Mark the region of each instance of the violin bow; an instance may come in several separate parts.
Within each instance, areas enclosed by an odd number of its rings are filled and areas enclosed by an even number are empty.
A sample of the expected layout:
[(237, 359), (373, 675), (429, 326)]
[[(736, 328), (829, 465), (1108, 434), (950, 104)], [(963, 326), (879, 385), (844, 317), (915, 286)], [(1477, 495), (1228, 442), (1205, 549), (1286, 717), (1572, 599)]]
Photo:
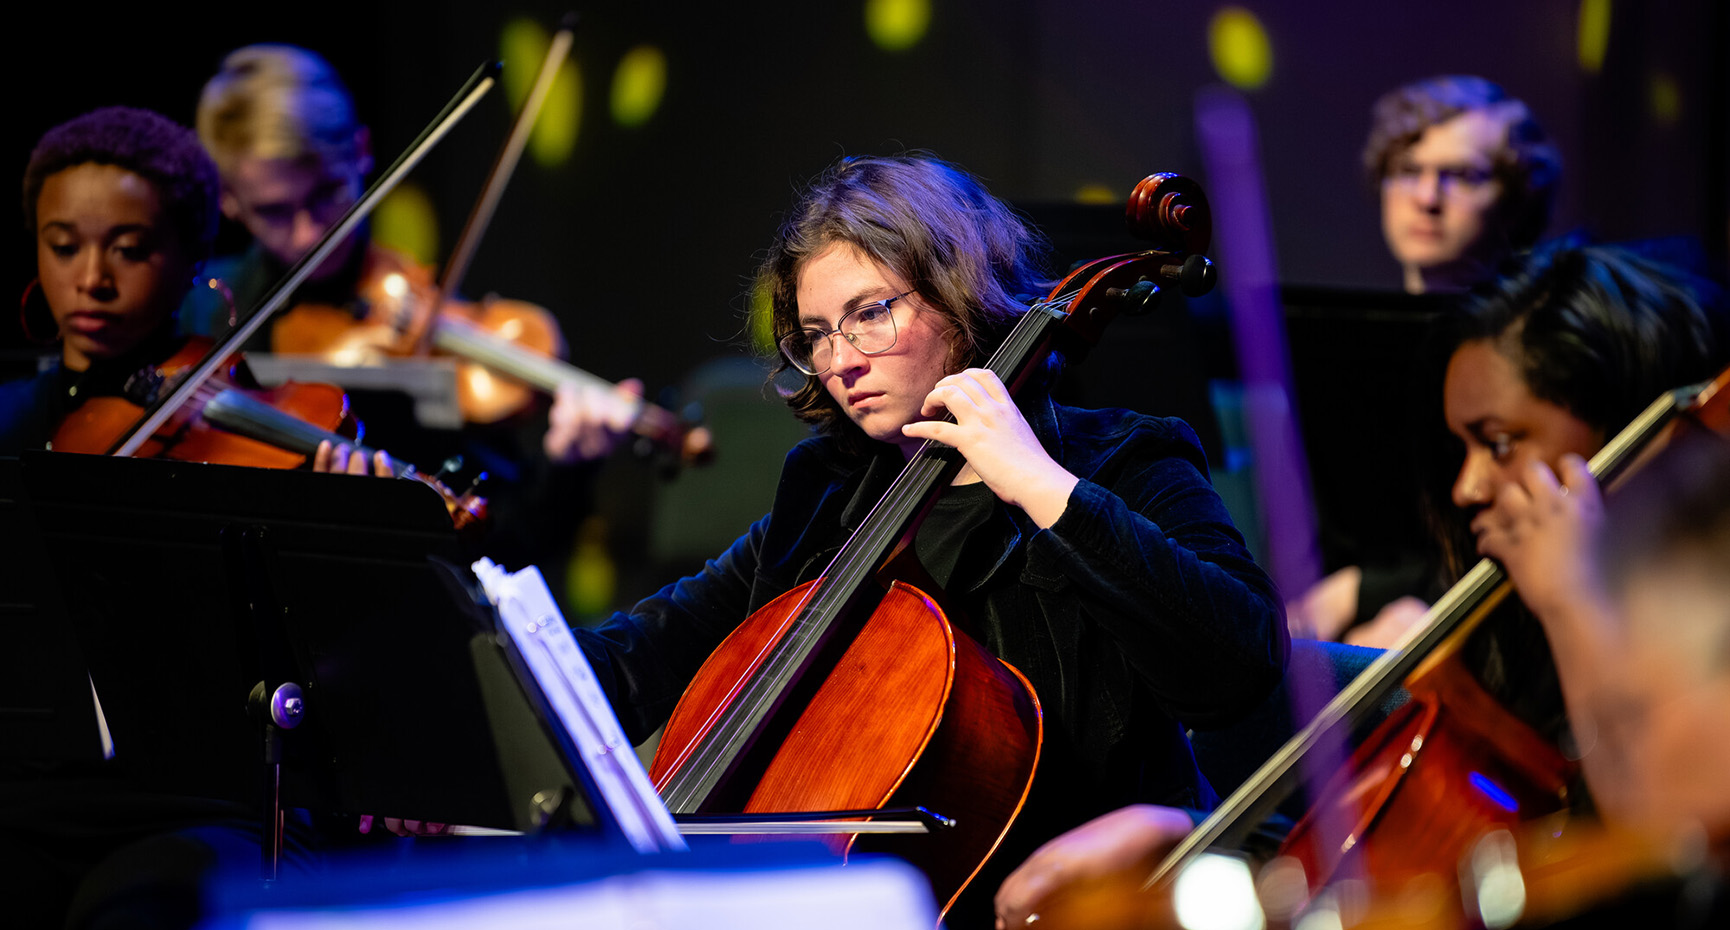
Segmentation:
[(412, 356), (424, 356), (430, 351), (438, 313), (456, 291), (467, 271), (480, 241), (492, 219), (498, 204), (534, 128), (557, 71), (566, 58), (573, 42), (576, 14), (570, 12), (563, 19), (549, 46), (531, 90), (520, 111), (445, 266), (435, 299), (429, 305), (418, 308), (407, 331)]
[(300, 260), (278, 281), (240, 325), (215, 342), (196, 366), (189, 370), (172, 390), (147, 407), (139, 420), (117, 439), (107, 454), (131, 456), (182, 407), (234, 352), (276, 313), (310, 275), (401, 181), (496, 84), (501, 64), (490, 60), (479, 67), (425, 129)]

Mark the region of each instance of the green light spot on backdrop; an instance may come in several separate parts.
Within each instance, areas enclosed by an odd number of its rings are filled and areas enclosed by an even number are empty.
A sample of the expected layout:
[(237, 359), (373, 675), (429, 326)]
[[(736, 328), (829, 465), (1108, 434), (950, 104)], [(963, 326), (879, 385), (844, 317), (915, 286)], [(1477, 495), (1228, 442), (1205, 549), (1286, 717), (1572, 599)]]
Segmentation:
[(381, 244), (406, 254), (423, 264), (434, 264), (438, 257), (439, 233), (437, 216), (429, 197), (421, 188), (411, 182), (401, 184), (381, 201), (372, 218), (372, 233), (375, 240)]
[[(574, 61), (568, 60), (560, 64), (528, 144), (528, 154), (542, 167), (557, 167), (569, 158), (577, 138), (581, 115), (581, 81)], [(518, 17), (507, 22), (500, 34), (500, 58), (504, 66), (503, 82), (511, 107), (519, 108), (532, 87), (550, 43), (550, 36), (538, 22), (526, 17)]]
[(867, 34), (878, 47), (886, 51), (897, 52), (910, 48), (922, 40), (928, 31), (931, 15), (930, 0), (867, 0), (865, 7), (865, 23)]
[(611, 107), (613, 119), (621, 126), (636, 127), (646, 123), (658, 109), (664, 94), (667, 75), (666, 56), (657, 48), (645, 45), (631, 49), (621, 60), (614, 74), (611, 92)]
[(1683, 107), (1683, 100), (1681, 87), (1673, 76), (1660, 72), (1652, 75), (1649, 84), (1649, 104), (1652, 116), (1655, 122), (1661, 125), (1672, 125), (1679, 120)]
[(768, 353), (777, 351), (773, 338), (772, 304), (769, 291), (764, 288), (755, 288), (752, 293), (747, 319), (747, 329), (752, 346), (759, 352)]
[(1577, 56), (1580, 67), (1588, 73), (1600, 72), (1607, 50), (1612, 20), (1612, 0), (1581, 0), (1578, 15)]
[(1255, 15), (1242, 7), (1231, 6), (1220, 9), (1211, 19), (1209, 25), (1209, 49), (1214, 68), (1223, 80), (1243, 90), (1253, 90), (1263, 85), (1270, 76), (1272, 68), (1271, 44), (1265, 30)]
[(550, 36), (539, 23), (528, 17), (516, 17), (506, 22), (500, 34), (500, 60), (503, 65), (502, 79), (509, 104), (513, 110), (521, 105), (531, 88), (540, 63), (550, 43)]

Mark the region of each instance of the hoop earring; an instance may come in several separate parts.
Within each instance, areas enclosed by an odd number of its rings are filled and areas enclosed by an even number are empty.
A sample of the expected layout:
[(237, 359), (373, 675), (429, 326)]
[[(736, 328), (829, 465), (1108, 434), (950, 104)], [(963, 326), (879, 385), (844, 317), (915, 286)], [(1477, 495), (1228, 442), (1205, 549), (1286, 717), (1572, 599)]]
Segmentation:
[[(57, 325), (55, 335), (45, 337), (36, 335), (32, 330), (30, 317), (32, 308), (35, 304), (47, 302), (40, 288), (40, 277), (35, 277), (27, 284), (20, 298), (19, 305), (19, 327), (26, 341), (36, 345), (50, 345), (58, 339)], [(52, 324), (52, 313), (50, 309), (48, 315)]]
[(218, 293), (226, 310), (227, 327), (232, 331), (238, 324), (238, 313), (236, 303), (231, 289), (220, 278), (209, 277), (204, 279), (206, 286)]

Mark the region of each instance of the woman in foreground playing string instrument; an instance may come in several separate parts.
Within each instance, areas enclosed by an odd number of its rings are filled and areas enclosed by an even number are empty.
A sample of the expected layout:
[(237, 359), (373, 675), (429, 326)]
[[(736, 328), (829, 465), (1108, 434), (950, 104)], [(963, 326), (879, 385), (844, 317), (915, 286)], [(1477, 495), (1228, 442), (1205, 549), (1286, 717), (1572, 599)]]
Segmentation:
[[(631, 738), (641, 741), (663, 722), (704, 659), (753, 611), (819, 572), (919, 443), (930, 438), (956, 447), (968, 463), (921, 528), (913, 548), (973, 637), (1029, 678), (1044, 708), (1046, 739), (1032, 796), (1004, 849), (1025, 848), (1130, 799), (1206, 807), (1216, 799), (1193, 763), (1182, 728), (1228, 723), (1266, 695), (1282, 673), (1287, 644), (1278, 598), (1265, 574), (1255, 565), (1207, 480), (1201, 450), (1186, 424), (1120, 410), (1079, 410), (1055, 405), (1039, 384), (1014, 399), (980, 364), (1036, 291), (1034, 233), (960, 169), (928, 157), (846, 158), (819, 178), (794, 207), (759, 276), (772, 302), (782, 368), (805, 376), (788, 404), (820, 433), (789, 453), (772, 510), (698, 575), (680, 580), (594, 631), (576, 631)], [(981, 876), (971, 913), (964, 897), (950, 917), (957, 926), (983, 925), (994, 880)]]
[[(1435, 507), (1435, 520), (1457, 575), (1479, 554), (1504, 559), (1518, 592), (1541, 622), (1496, 623), (1472, 638), (1469, 662), (1485, 687), (1546, 736), (1572, 741), (1563, 710), (1575, 711), (1582, 682), (1594, 674), (1600, 659), (1573, 627), (1549, 624), (1550, 601), (1585, 584), (1578, 563), (1540, 553), (1511, 558), (1508, 529), (1530, 512), (1534, 495), (1551, 504), (1563, 486), (1589, 482), (1583, 461), (1663, 391), (1709, 378), (1723, 365), (1727, 348), (1724, 309), (1713, 292), (1683, 282), (1680, 275), (1617, 249), (1556, 247), (1533, 257), (1446, 322), (1437, 344), (1445, 366), (1440, 395), (1443, 418), (1452, 437), (1452, 483), (1436, 481), (1435, 496), (1450, 498), (1452, 508)], [(1188, 831), (1183, 818), (1146, 807), (1115, 812), (1041, 850), (1006, 882), (997, 899), (1000, 921), (1015, 926), (1052, 894), (1123, 870), (1149, 874), (1156, 859)], [(1597, 789), (1592, 753), (1584, 756), (1587, 785)]]

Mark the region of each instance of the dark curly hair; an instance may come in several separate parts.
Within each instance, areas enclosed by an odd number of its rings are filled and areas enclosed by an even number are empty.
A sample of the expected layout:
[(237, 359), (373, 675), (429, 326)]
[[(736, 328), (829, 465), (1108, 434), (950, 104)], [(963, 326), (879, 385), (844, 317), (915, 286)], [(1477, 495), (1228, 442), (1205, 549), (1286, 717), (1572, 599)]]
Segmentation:
[(1485, 111), (1502, 120), (1507, 128), (1506, 139), (1496, 158), (1495, 171), (1502, 185), (1501, 203), (1508, 242), (1516, 251), (1533, 247), (1549, 224), (1561, 173), (1560, 153), (1524, 103), (1508, 94), (1501, 86), (1480, 77), (1453, 75), (1435, 77), (1398, 87), (1380, 97), (1372, 107), (1372, 125), (1362, 157), (1369, 181), (1378, 191), (1395, 160), (1428, 129), (1467, 111)]
[[(804, 265), (836, 243), (847, 243), (905, 280), (931, 308), (951, 322), (950, 371), (978, 365), (988, 357), (998, 337), (1025, 311), (1028, 298), (1042, 291), (1039, 266), (1047, 250), (1046, 241), (968, 172), (936, 158), (918, 153), (887, 157), (846, 157), (834, 164), (810, 184), (789, 214), (757, 275), (757, 288), (769, 297), (775, 341), (800, 329), (796, 292)], [(815, 376), (803, 376), (798, 387), (784, 394), (795, 414), (851, 451), (863, 450), (869, 440), (843, 412)], [(797, 370), (781, 357), (773, 376)]]
[(219, 184), (216, 168), (192, 131), (152, 111), (125, 107), (108, 107), (85, 114), (47, 131), (32, 152), (23, 181), (23, 208), (28, 231), (34, 236), (37, 226), (37, 206), (43, 185), (50, 176), (79, 165), (90, 163), (116, 166), (147, 179), (156, 190), (177, 237), (193, 257), (207, 256), (217, 230)]
[[(1467, 342), (1486, 341), (1513, 364), (1533, 396), (1556, 405), (1608, 437), (1615, 435), (1663, 392), (1713, 377), (1730, 361), (1730, 314), (1723, 291), (1711, 283), (1613, 246), (1582, 246), (1564, 242), (1534, 252), (1498, 281), (1478, 293), (1439, 325), (1429, 363), (1437, 373), (1434, 399), (1439, 410), (1441, 373), (1454, 352)], [(1452, 476), (1442, 470), (1449, 463), (1457, 470), (1461, 455), (1456, 441), (1437, 438), (1433, 454), (1421, 457), (1438, 464), (1426, 481), (1426, 510), (1457, 570), (1471, 564), (1470, 536), (1447, 499)]]

